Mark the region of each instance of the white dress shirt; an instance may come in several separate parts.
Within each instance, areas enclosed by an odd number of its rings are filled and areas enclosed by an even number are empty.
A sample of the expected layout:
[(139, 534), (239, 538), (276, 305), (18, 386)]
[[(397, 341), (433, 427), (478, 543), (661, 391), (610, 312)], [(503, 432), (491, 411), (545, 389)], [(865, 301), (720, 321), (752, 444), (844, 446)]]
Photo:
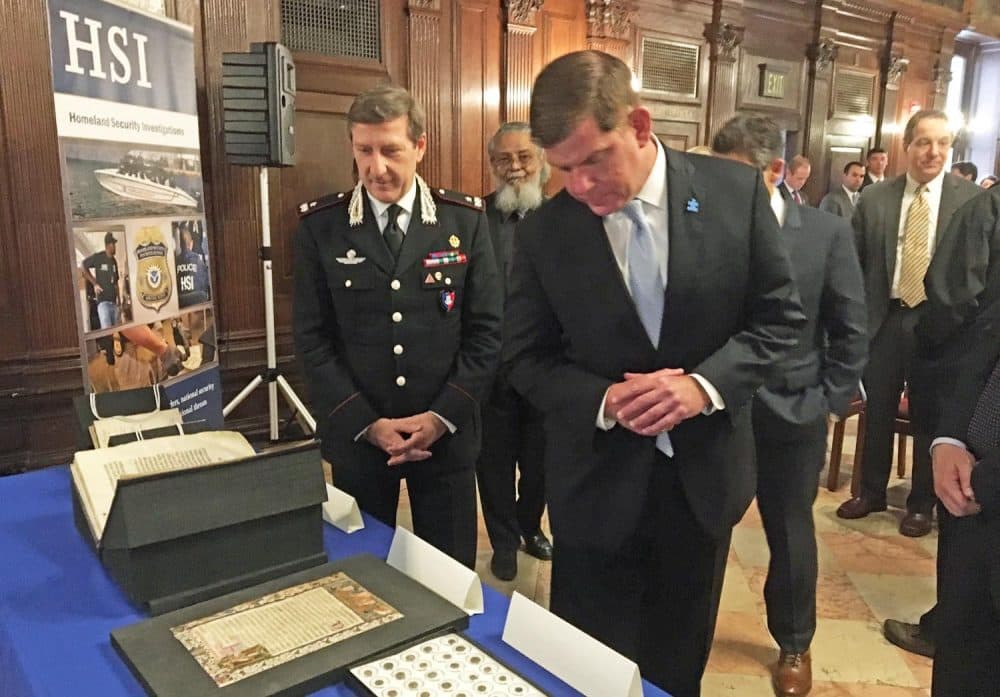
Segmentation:
[[(669, 225), (666, 167), (666, 156), (661, 144), (656, 140), (657, 154), (651, 173), (636, 196), (642, 203), (642, 209), (650, 228), (661, 279), (664, 283), (664, 288), (668, 287)], [(627, 255), (632, 231), (632, 223), (624, 211), (622, 210), (604, 216), (603, 223), (616, 263), (630, 293)], [(708, 380), (697, 374), (691, 374), (709, 396), (710, 404), (701, 412), (707, 415), (726, 407), (721, 395)], [(606, 394), (600, 405), (596, 421), (598, 428), (609, 431), (618, 422), (604, 417)]]
[[(417, 192), (416, 177), (408, 190), (396, 203), (402, 209), (398, 215), (396, 221), (397, 225), (405, 237), (412, 215)], [(372, 196), (366, 189), (366, 194), (375, 214), (380, 233), (384, 231), (388, 221), (388, 210), (392, 204), (380, 201)]]
[(857, 199), (861, 193), (858, 191), (852, 191), (845, 186), (842, 185), (842, 189), (843, 189), (852, 205), (856, 205)]
[(780, 227), (784, 227), (787, 211), (787, 203), (777, 187), (774, 187), (770, 196), (770, 205), (774, 213)]
[[(902, 264), (902, 258), (905, 240), (905, 230), (908, 210), (916, 196), (916, 190), (919, 185), (908, 173), (901, 204), (897, 237), (896, 260), (890, 295), (894, 300), (899, 298), (899, 286)], [(933, 255), (944, 174), (943, 170), (936, 177), (926, 184), (927, 190), (925, 194), (929, 209), (928, 251), (929, 257)]]

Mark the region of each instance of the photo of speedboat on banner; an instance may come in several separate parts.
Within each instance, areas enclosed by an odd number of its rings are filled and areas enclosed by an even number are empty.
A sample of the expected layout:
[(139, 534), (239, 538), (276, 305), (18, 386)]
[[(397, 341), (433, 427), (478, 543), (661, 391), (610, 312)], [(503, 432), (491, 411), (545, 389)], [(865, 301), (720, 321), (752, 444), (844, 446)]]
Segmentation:
[(198, 206), (198, 200), (187, 191), (177, 185), (177, 174), (186, 175), (197, 174), (199, 163), (197, 158), (183, 155), (178, 155), (171, 158), (161, 153), (130, 152), (122, 160), (118, 168), (106, 168), (94, 170), (94, 174), (103, 188), (119, 196), (131, 199), (193, 208)]

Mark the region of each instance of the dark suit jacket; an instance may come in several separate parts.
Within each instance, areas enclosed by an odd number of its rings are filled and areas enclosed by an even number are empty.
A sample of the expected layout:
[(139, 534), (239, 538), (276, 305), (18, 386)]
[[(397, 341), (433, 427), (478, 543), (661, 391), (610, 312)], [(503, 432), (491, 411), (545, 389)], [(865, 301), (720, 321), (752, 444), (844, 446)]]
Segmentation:
[[(1000, 356), (1000, 303), (996, 302), (976, 317), (968, 330), (953, 334), (949, 341), (962, 344), (967, 347), (956, 361), (949, 362), (938, 376), (939, 381), (955, 384), (945, 403), (934, 436), (949, 437), (966, 442), (970, 421), (981, 394)], [(971, 483), (976, 499), (983, 507), (981, 514), (987, 520), (989, 545), (986, 551), (989, 560), (992, 595), (996, 611), (1000, 612), (1000, 448), (994, 448), (985, 452), (972, 452), (978, 462), (973, 470)], [(994, 259), (994, 266), (1000, 262)], [(998, 281), (994, 276), (993, 285)]]
[[(852, 220), (859, 259), (862, 268), (868, 313), (868, 329), (870, 338), (874, 338), (889, 311), (892, 281), (895, 270), (899, 223), (906, 178), (906, 174), (878, 183), (865, 190), (856, 207)], [(952, 215), (964, 202), (981, 191), (977, 186), (946, 172), (943, 179), (935, 241), (939, 245)]]
[(504, 354), (512, 385), (545, 415), (547, 492), (554, 536), (577, 545), (615, 551), (637, 528), (656, 454), (654, 438), (643, 438), (618, 425), (606, 433), (595, 426), (605, 390), (628, 371), (647, 372), (674, 366), (703, 376), (719, 390), (727, 409), (689, 419), (671, 431), (676, 466), (696, 518), (709, 533), (722, 538), (741, 517), (755, 491), (755, 476), (748, 402), (762, 383), (774, 375), (777, 361), (793, 348), (804, 321), (788, 260), (760, 175), (747, 166), (719, 159), (690, 155), (666, 149), (669, 202), (669, 269), (659, 350), (648, 340), (613, 254), (601, 219), (563, 190), (517, 228), (505, 323)]
[(849, 220), (853, 215), (855, 206), (841, 185), (829, 192), (820, 202), (818, 209), (838, 216)]
[(844, 220), (818, 210), (796, 205), (786, 198), (786, 217), (782, 232), (791, 254), (791, 266), (807, 321), (795, 350), (780, 362), (777, 376), (758, 392), (756, 409), (762, 408), (785, 424), (809, 424), (831, 413), (842, 415), (858, 391), (858, 385), (867, 357), (866, 317), (861, 272), (853, 246), (851, 226)]
[[(350, 227), (347, 204), (351, 193), (326, 197), (303, 216), (296, 238), (294, 325), (296, 350), (303, 363), (310, 394), (318, 410), (323, 456), (335, 464), (384, 461), (385, 455), (363, 440), (355, 442), (355, 436), (379, 417), (401, 417), (432, 410), (457, 426), (456, 434), (446, 435), (433, 446), (434, 457), (420, 465), (448, 469), (473, 466), (479, 446), (479, 405), (491, 385), (500, 350), (501, 295), (484, 213), (473, 204), (463, 204), (464, 196), (434, 190), (438, 224), (422, 223), (419, 195), (396, 264), (382, 237), (366, 195), (362, 225)], [(422, 261), (430, 252), (455, 250), (456, 243), (468, 262), (424, 268)]]
[[(783, 196), (787, 194), (787, 198), (791, 199), (792, 191), (786, 182), (781, 182), (780, 186), (782, 190), (782, 194)], [(801, 205), (807, 206), (811, 205), (809, 199), (805, 191), (799, 190), (799, 195), (801, 199)]]
[[(867, 187), (871, 185), (876, 183), (872, 179), (870, 175), (866, 172), (861, 186), (861, 190), (863, 190)], [(882, 181), (877, 183), (883, 183), (890, 180), (892, 178), (886, 176)]]
[(953, 333), (974, 319), (982, 310), (1000, 299), (1000, 188), (994, 187), (975, 196), (954, 215), (937, 248), (925, 279), (925, 284), (928, 300), (916, 330), (922, 350), (930, 354), (947, 341)]

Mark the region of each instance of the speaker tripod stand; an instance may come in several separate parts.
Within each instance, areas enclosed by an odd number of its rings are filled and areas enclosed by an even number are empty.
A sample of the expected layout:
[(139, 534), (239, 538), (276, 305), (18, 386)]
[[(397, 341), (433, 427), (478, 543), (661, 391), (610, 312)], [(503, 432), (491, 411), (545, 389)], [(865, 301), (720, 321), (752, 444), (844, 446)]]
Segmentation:
[(276, 441), (279, 437), (278, 410), (278, 389), (292, 409), (299, 423), (311, 433), (316, 433), (316, 422), (304, 404), (287, 381), (277, 369), (273, 287), (268, 178), (268, 167), (260, 166), (260, 193), (262, 232), (262, 243), (260, 251), (264, 285), (265, 333), (267, 360), (266, 368), (250, 381), (223, 409), (223, 416), (227, 417), (237, 407), (258, 387), (266, 382), (268, 391), (269, 431), (271, 440)]

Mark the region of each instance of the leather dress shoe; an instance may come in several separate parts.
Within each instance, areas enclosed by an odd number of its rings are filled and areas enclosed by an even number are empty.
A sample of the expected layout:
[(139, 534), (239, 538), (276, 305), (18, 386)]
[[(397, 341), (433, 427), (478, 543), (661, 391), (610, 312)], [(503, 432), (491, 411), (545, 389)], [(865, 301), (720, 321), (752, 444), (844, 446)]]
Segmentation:
[(900, 522), (899, 531), (902, 535), (909, 537), (921, 537), (930, 533), (932, 526), (932, 514), (915, 511), (908, 511)]
[(773, 684), (775, 692), (778, 697), (794, 697), (808, 694), (812, 687), (811, 658), (809, 651), (800, 654), (788, 653), (782, 650), (773, 674)]
[(888, 510), (885, 502), (879, 503), (863, 496), (857, 496), (846, 501), (839, 506), (836, 513), (839, 518), (846, 519), (857, 519), (862, 518), (873, 512), (878, 512)]
[(490, 568), (494, 576), (500, 580), (505, 581), (511, 581), (517, 576), (517, 554), (516, 550), (499, 549), (494, 551), (490, 564)]
[(540, 530), (532, 535), (525, 537), (525, 550), (527, 554), (541, 560), (552, 560), (552, 544), (544, 534)]
[(934, 658), (935, 646), (932, 640), (922, 632), (919, 624), (907, 623), (891, 619), (886, 619), (883, 626), (883, 634), (889, 642), (909, 652), (930, 658)]

